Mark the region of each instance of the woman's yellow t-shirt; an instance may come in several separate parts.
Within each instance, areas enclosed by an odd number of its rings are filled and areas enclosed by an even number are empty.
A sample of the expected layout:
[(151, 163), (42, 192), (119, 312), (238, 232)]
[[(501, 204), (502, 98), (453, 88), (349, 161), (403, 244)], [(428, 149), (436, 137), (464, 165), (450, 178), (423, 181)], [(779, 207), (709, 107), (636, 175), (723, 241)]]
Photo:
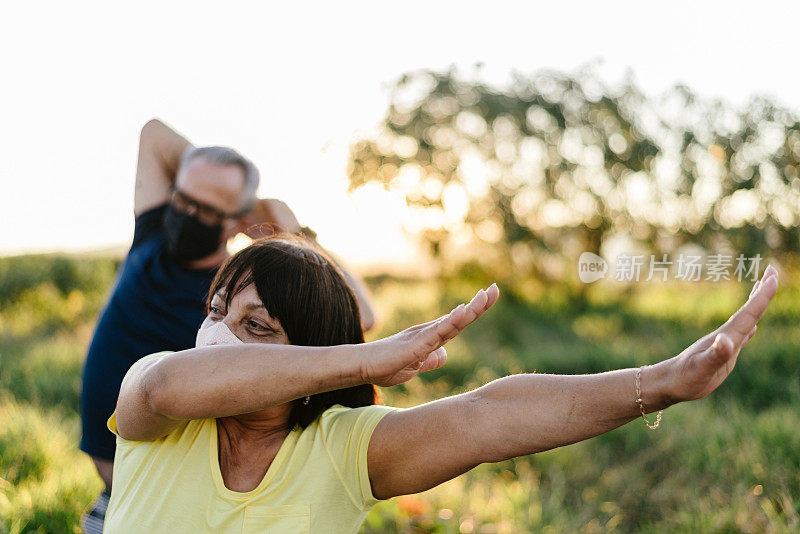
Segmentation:
[(117, 434), (115, 413), (108, 420), (108, 428), (117, 435), (113, 488), (103, 531), (108, 534), (127, 533), (254, 533), (258, 532), (327, 533), (357, 533), (370, 510), (378, 501), (372, 494), (367, 468), (367, 449), (374, 428), (386, 414), (399, 408), (380, 405), (350, 408), (336, 404), (324, 412), (304, 430), (297, 426), (288, 434), (260, 484), (254, 490), (244, 493), (232, 491), (224, 486), (218, 462), (216, 419), (191, 420), (169, 434), (155, 441), (128, 441)]

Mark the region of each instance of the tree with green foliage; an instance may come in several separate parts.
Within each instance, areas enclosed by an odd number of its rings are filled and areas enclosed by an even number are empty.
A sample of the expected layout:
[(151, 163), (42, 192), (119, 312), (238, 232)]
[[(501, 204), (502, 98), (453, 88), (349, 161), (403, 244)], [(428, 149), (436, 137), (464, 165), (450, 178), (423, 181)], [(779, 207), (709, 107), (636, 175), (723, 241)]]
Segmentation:
[(410, 208), (422, 219), (420, 237), (441, 265), (475, 262), (494, 276), (536, 276), (558, 280), (572, 267), (581, 251), (599, 252), (608, 239), (626, 235), (656, 254), (675, 252), (681, 246), (692, 242), (711, 252), (728, 251), (747, 255), (800, 251), (800, 124), (796, 115), (763, 98), (754, 99), (742, 112), (721, 101), (701, 99), (685, 86), (676, 86), (658, 99), (647, 98), (630, 78), (614, 88), (603, 82), (590, 67), (574, 73), (541, 71), (527, 77), (516, 73), (508, 87), (498, 88), (456, 73), (424, 70), (405, 74), (394, 83), (390, 107), (379, 132), (352, 145), (349, 173), (351, 191), (373, 182), (402, 192)]

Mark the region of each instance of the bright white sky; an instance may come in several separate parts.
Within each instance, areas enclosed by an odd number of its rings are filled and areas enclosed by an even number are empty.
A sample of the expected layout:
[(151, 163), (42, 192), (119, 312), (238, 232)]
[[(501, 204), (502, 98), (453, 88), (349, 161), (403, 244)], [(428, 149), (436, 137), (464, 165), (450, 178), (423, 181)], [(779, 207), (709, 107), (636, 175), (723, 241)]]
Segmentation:
[(0, 183), (0, 254), (60, 250), (83, 250), (127, 244), (132, 236), (133, 179), (139, 129), (150, 117), (160, 117), (197, 144), (223, 144), (236, 147), (255, 161), (262, 171), (261, 195), (280, 198), (292, 206), (301, 221), (318, 231), (322, 243), (353, 264), (407, 262), (413, 250), (401, 231), (406, 209), (402, 199), (376, 191), (347, 196), (345, 170), (350, 140), (373, 132), (386, 110), (389, 83), (406, 70), (421, 68), (443, 69), (452, 64), (468, 69), (480, 61), (488, 78), (502, 81), (512, 68), (527, 73), (542, 68), (570, 70), (599, 57), (606, 61), (601, 71), (613, 82), (629, 67), (644, 90), (654, 96), (680, 80), (701, 93), (741, 103), (752, 93), (769, 94), (795, 109), (800, 109), (800, 71), (797, 67), (800, 5), (796, 2), (651, 2), (631, 1), (603, 2), (418, 2), (262, 2), (138, 1), (121, 6), (112, 2), (7, 2), (0, 12)]

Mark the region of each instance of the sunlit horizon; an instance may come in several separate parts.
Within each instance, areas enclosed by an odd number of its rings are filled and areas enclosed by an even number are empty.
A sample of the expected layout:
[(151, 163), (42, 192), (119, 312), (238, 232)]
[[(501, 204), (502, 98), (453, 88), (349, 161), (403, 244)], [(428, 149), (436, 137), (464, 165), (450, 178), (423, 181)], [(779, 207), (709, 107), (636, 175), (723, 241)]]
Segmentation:
[[(0, 43), (15, 54), (4, 59), (6, 82), (0, 101), (4, 125), (0, 137), (6, 155), (0, 161), (4, 193), (0, 201), (5, 227), (0, 237), (0, 254), (94, 251), (100, 249), (126, 250), (133, 235), (133, 185), (139, 129), (149, 118), (159, 117), (199, 145), (221, 144), (235, 147), (255, 161), (263, 174), (259, 195), (286, 200), (302, 223), (317, 231), (321, 243), (354, 266), (412, 265), (420, 261), (419, 250), (403, 230), (417, 227), (401, 194), (370, 186), (348, 196), (346, 172), (350, 143), (375, 132), (389, 103), (388, 85), (405, 72), (420, 68), (445, 69), (453, 65), (467, 73), (482, 63), (481, 78), (500, 85), (515, 70), (528, 73), (547, 67), (569, 72), (603, 57), (597, 68), (613, 84), (630, 68), (638, 84), (652, 96), (682, 82), (702, 94), (742, 105), (751, 94), (767, 94), (794, 109), (800, 109), (799, 72), (788, 67), (794, 55), (793, 26), (799, 7), (763, 1), (757, 11), (745, 3), (671, 4), (669, 10), (627, 1), (618, 6), (621, 32), (608, 31), (607, 6), (589, 2), (536, 6), (501, 3), (479, 13), (462, 4), (431, 5), (411, 2), (398, 14), (388, 6), (370, 4), (281, 6), (280, 11), (261, 4), (227, 6), (223, 13), (207, 4), (146, 2), (135, 7), (116, 8), (97, 2), (80, 7), (52, 3), (42, 18), (40, 6), (14, 4), (0, 23)], [(418, 40), (419, 17), (445, 24), (434, 34)]]

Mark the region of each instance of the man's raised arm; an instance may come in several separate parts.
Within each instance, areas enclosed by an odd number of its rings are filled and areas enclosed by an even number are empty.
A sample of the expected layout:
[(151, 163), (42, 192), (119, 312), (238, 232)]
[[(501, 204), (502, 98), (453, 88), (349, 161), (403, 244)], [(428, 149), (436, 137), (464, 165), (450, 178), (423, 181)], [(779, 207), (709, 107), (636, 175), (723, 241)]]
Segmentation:
[(377, 321), (375, 309), (367, 287), (358, 277), (345, 268), (341, 261), (323, 247), (317, 242), (315, 233), (308, 234), (308, 229), (301, 226), (294, 213), (285, 202), (275, 199), (259, 199), (250, 214), (248, 214), (245, 223), (248, 227), (246, 234), (253, 239), (265, 237), (282, 232), (303, 236), (308, 243), (322, 250), (338, 267), (354, 292), (358, 303), (362, 327), (362, 331), (366, 332), (372, 328)]
[(134, 214), (137, 216), (150, 209), (167, 202), (170, 188), (174, 183), (183, 153), (193, 145), (181, 135), (158, 119), (150, 119), (141, 129), (137, 166), (134, 205)]

